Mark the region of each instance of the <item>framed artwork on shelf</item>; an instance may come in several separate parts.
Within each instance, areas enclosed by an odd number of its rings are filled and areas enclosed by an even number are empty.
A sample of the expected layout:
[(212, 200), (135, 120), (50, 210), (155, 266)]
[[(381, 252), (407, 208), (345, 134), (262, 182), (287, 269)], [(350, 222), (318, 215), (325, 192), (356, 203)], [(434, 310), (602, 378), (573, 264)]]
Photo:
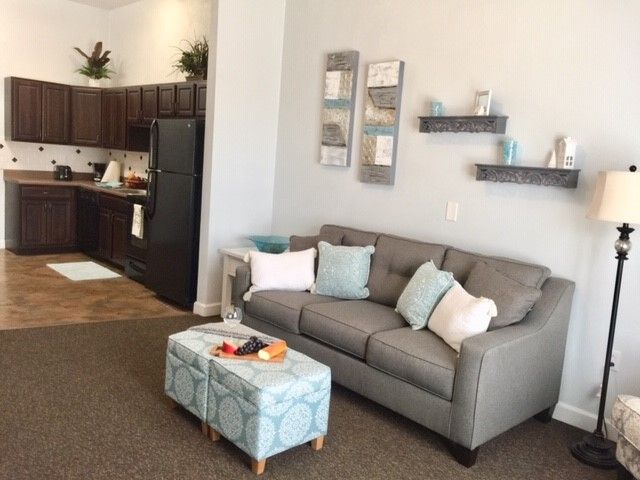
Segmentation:
[(474, 111), (474, 115), (481, 116), (486, 116), (490, 115), (490, 108), (491, 104), (492, 90), (487, 90), (481, 91), (477, 91)]
[(320, 164), (346, 167), (350, 166), (353, 131), (355, 97), (358, 69), (359, 51), (345, 51), (327, 54), (327, 63), (324, 82), (324, 91), (322, 115), (322, 137), (320, 151)]
[(361, 157), (360, 178), (361, 182), (389, 185), (393, 185), (395, 178), (396, 158), (404, 67), (404, 61), (395, 60), (388, 62), (369, 64), (365, 94), (365, 109)]

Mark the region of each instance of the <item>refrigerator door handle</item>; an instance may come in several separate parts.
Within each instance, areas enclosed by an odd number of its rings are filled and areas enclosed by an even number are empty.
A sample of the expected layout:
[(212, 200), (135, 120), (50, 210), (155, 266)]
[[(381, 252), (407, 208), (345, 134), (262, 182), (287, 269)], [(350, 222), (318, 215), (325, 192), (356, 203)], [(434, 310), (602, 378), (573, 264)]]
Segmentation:
[(157, 152), (158, 134), (157, 136), (158, 128), (158, 124), (157, 119), (154, 119), (150, 126), (150, 142), (149, 151), (148, 170), (152, 170), (157, 169)]
[(146, 204), (145, 213), (148, 219), (152, 219), (154, 215), (155, 211), (155, 207), (156, 197), (155, 193), (156, 187), (157, 177), (156, 179), (157, 171), (149, 171), (148, 176), (148, 183)]

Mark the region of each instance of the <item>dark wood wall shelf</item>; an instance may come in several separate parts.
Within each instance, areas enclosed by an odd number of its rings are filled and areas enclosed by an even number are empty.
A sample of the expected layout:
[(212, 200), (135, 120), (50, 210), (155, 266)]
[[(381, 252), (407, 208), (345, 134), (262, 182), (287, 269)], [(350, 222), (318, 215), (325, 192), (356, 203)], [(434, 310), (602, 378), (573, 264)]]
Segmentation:
[(470, 115), (468, 116), (424, 116), (418, 117), (420, 121), (419, 131), (423, 133), (445, 133), (443, 132), (458, 133), (462, 132), (469, 133), (482, 133), (503, 134), (506, 130), (507, 116), (496, 116), (492, 115), (486, 116), (478, 116)]
[(563, 169), (538, 167), (516, 166), (488, 164), (476, 164), (477, 169), (476, 180), (479, 181), (504, 182), (548, 186), (554, 186), (568, 188), (576, 188), (580, 170), (576, 169)]

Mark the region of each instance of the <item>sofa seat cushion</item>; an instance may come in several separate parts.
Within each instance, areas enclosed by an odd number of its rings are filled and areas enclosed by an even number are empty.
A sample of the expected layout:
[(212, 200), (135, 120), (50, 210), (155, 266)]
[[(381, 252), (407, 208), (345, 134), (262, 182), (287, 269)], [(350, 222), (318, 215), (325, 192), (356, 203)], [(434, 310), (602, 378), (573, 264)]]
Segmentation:
[(366, 359), (367, 364), (449, 401), (452, 399), (457, 353), (435, 334), (428, 330), (412, 330), (409, 326), (399, 329), (391, 330), (377, 333), (371, 336), (367, 350)]
[(260, 291), (252, 294), (250, 301), (245, 303), (245, 310), (247, 314), (258, 318), (289, 332), (299, 334), (300, 330), (299, 328), (301, 312), (304, 306), (316, 303), (332, 302), (336, 300), (335, 298), (319, 295), (315, 295), (308, 292), (276, 291)]
[(365, 300), (348, 301), (316, 304), (307, 306), (303, 309), (300, 321), (300, 331), (304, 334), (358, 357), (364, 359), (368, 340), (371, 335), (377, 332), (399, 328), (407, 324), (402, 316), (389, 307)]

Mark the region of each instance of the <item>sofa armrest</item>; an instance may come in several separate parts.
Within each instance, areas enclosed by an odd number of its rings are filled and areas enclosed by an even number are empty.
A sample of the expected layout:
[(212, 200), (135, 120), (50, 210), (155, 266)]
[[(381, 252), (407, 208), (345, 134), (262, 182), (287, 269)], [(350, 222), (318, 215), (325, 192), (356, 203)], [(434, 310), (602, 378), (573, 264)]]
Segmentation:
[(235, 273), (235, 277), (233, 282), (231, 299), (233, 304), (237, 307), (244, 309), (244, 304), (243, 295), (248, 291), (251, 286), (251, 270), (248, 264), (237, 266)]
[(450, 424), (450, 439), (469, 449), (473, 449), (536, 414), (557, 403), (559, 393), (569, 318), (573, 293), (575, 286), (571, 281), (550, 277), (542, 287), (543, 295), (522, 322), (470, 338), (463, 342), (456, 370)]

